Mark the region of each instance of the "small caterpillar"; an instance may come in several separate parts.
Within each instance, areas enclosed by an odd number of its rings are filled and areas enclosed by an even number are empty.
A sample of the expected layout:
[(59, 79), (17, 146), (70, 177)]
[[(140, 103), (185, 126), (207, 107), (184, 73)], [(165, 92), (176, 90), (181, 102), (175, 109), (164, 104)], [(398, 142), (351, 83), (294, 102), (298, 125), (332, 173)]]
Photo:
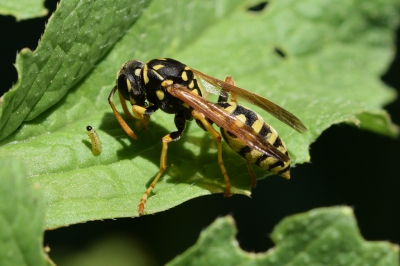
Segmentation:
[(87, 131), (87, 133), (91, 141), (92, 145), (92, 154), (95, 155), (99, 155), (102, 151), (102, 147), (101, 142), (98, 135), (94, 129), (90, 126), (90, 125), (86, 127)]

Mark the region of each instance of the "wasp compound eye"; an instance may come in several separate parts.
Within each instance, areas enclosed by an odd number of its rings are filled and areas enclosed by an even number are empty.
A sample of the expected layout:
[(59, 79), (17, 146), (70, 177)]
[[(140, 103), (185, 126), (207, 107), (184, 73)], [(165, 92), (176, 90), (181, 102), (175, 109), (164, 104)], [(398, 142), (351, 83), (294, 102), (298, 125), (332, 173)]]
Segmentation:
[[(131, 86), (129, 81), (126, 77), (125, 74), (120, 74), (118, 77), (117, 82), (118, 90), (119, 92), (125, 100), (129, 100), (129, 88)], [(129, 86), (128, 85), (129, 83)]]

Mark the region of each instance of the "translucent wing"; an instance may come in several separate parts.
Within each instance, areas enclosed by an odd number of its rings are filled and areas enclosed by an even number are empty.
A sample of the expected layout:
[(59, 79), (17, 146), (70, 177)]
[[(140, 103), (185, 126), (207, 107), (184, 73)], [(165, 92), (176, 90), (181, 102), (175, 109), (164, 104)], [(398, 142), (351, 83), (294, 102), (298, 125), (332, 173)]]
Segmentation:
[(205, 89), (211, 93), (219, 95), (221, 90), (222, 90), (234, 93), (239, 97), (263, 109), (272, 115), (297, 131), (303, 133), (307, 131), (307, 129), (303, 123), (294, 115), (288, 111), (265, 98), (261, 96), (251, 92), (230, 84), (193, 69), (191, 69), (196, 76), (208, 83), (213, 85)]
[(242, 121), (235, 116), (228, 113), (221, 107), (208, 101), (200, 96), (194, 94), (187, 88), (178, 84), (174, 84), (167, 88), (167, 89), (170, 94), (186, 103), (196, 110), (204, 115), (218, 126), (226, 129), (245, 142), (245, 144), (254, 149), (258, 150), (284, 162), (290, 160), (288, 156), (284, 154), (275, 147), (259, 134), (256, 133), (252, 127), (248, 126)]

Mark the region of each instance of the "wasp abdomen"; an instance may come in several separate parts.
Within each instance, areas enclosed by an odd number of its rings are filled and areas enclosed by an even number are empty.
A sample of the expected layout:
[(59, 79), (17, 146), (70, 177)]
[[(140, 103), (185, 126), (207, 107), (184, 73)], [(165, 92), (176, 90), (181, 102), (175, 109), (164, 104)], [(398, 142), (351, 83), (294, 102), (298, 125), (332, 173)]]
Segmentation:
[[(224, 139), (232, 149), (248, 161), (274, 174), (279, 175), (287, 179), (290, 179), (290, 160), (285, 162), (260, 151), (253, 149), (247, 145), (239, 138), (221, 126), (220, 131)], [(230, 114), (238, 118), (247, 125), (253, 128), (255, 132), (265, 138), (270, 143), (283, 153), (289, 155), (286, 146), (273, 127), (264, 122), (263, 118), (255, 112), (234, 102), (220, 102), (216, 104), (222, 107)]]

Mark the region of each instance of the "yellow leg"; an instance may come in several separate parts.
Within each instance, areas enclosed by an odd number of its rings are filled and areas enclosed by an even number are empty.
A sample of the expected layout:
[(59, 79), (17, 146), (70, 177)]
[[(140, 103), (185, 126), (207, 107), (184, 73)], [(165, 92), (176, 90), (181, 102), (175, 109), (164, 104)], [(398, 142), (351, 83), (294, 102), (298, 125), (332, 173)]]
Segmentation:
[(127, 105), (126, 106), (126, 101), (122, 96), (120, 93), (118, 93), (119, 97), (124, 113), (128, 119), (133, 120), (134, 120), (134, 118), (129, 111)]
[(201, 113), (195, 110), (192, 111), (192, 116), (203, 124), (204, 128), (208, 131), (217, 143), (218, 147), (218, 163), (221, 169), (222, 174), (224, 178), (226, 185), (226, 187), (224, 195), (226, 197), (228, 197), (232, 195), (230, 191), (231, 186), (229, 178), (227, 174), (227, 172), (223, 162), (222, 155), (222, 151), (221, 136), (212, 126), (206, 119), (204, 115)]
[(146, 108), (138, 105), (132, 105), (132, 111), (136, 118), (137, 117), (138, 119), (142, 119), (146, 110)]
[(117, 120), (123, 129), (131, 138), (136, 139), (137, 139), (137, 137), (130, 127), (127, 124), (116, 109), (112, 99), (116, 90), (117, 90), (117, 86), (115, 86), (111, 92), (108, 99), (110, 105)]
[(246, 164), (252, 180), (251, 188), (252, 186), (252, 188), (256, 187), (257, 183), (256, 175), (255, 174), (249, 161), (247, 160), (245, 160)]
[(136, 124), (137, 127), (141, 128), (141, 130), (146, 130), (150, 120), (150, 116), (149, 115), (145, 115), (146, 108), (143, 107), (138, 105), (133, 105), (132, 107), (132, 111), (135, 116), (139, 119)]
[(174, 140), (170, 137), (170, 133), (162, 138), (162, 143), (163, 145), (161, 153), (160, 162), (160, 168), (158, 173), (152, 182), (143, 195), (138, 206), (138, 211), (140, 216), (141, 215), (145, 214), (145, 205), (149, 195), (156, 185), (156, 184), (166, 169), (167, 161), (167, 157), (168, 143)]

